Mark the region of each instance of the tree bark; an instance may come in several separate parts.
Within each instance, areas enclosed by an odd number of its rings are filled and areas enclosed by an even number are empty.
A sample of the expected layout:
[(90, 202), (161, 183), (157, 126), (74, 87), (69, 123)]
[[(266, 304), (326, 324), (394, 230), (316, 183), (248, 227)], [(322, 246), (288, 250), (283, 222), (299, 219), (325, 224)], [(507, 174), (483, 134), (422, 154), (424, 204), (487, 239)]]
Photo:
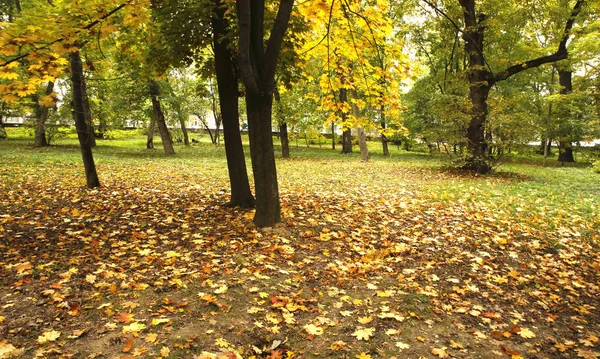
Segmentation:
[(70, 53), (71, 78), (73, 89), (73, 102), (75, 122), (85, 170), (87, 187), (92, 188), (99, 187), (100, 183), (97, 174), (93, 157), (89, 134), (88, 131), (89, 129), (86, 121), (84, 101), (84, 93), (85, 89), (82, 63), (79, 51)]
[(272, 119), (272, 99), (275, 83), (275, 73), (283, 39), (288, 26), (293, 6), (293, 0), (280, 0), (278, 11), (265, 48), (264, 39), (264, 17), (265, 1), (236, 0), (239, 25), (238, 58), (240, 74), (246, 90), (246, 101), (249, 129), (250, 147), (256, 194), (256, 208), (254, 223), (259, 227), (272, 226), (281, 220), (279, 196), (271, 127)]
[[(279, 134), (281, 145), (282, 158), (290, 158), (289, 144), (289, 140), (288, 133), (287, 124), (281, 110), (277, 112), (280, 114), (279, 125)], [(281, 100), (279, 92), (276, 86), (274, 90), (274, 95), (275, 99), (279, 106), (279, 109), (281, 109)]]
[[(352, 153), (352, 141), (351, 128), (346, 128), (348, 129), (343, 130), (342, 137), (342, 149), (341, 154), (347, 154)], [(347, 102), (347, 90), (344, 88), (340, 88), (340, 102), (343, 103)], [(347, 115), (343, 112), (341, 112), (342, 123), (346, 121)]]
[(279, 124), (280, 136), (281, 147), (282, 155), (283, 158), (290, 158), (289, 141), (287, 125), (288, 124), (284, 121)]
[[(363, 128), (359, 127), (357, 130), (361, 161), (364, 162), (368, 162), (370, 157), (368, 148), (366, 142), (366, 134)], [(360, 116), (360, 111), (358, 107), (355, 102), (352, 102), (353, 115), (357, 120)], [(358, 100), (358, 95), (356, 90), (352, 88), (351, 92), (353, 99)]]
[[(391, 155), (390, 154), (388, 144), (389, 141), (387, 137), (383, 132), (381, 136), (383, 155), (387, 157)], [(385, 132), (386, 126), (384, 110), (384, 107), (383, 104), (380, 108), (381, 122), (381, 127)]]
[(255, 201), (250, 188), (240, 130), (238, 98), (238, 79), (232, 54), (229, 48), (230, 44), (229, 38), (225, 36), (230, 25), (225, 17), (225, 9), (220, 6), (220, 0), (214, 0), (215, 8), (212, 19), (215, 66), (220, 107), (223, 129), (223, 135), (229, 176), (231, 188), (231, 196), (230, 205), (235, 207), (250, 208), (254, 207)]
[[(567, 134), (563, 133), (561, 138), (559, 140), (559, 151), (558, 162), (567, 162), (571, 163), (575, 162), (573, 154), (572, 143), (572, 139), (568, 133)], [(568, 70), (559, 69), (558, 72), (559, 76), (560, 94), (563, 95), (569, 95), (572, 91), (572, 71)], [(572, 116), (571, 110), (570, 112), (567, 105), (567, 109), (563, 109), (561, 112), (561, 116), (563, 121), (568, 121), (568, 117)]]
[(89, 99), (87, 91), (87, 86), (85, 76), (83, 76), (82, 79), (83, 102), (83, 106), (86, 123), (86, 125), (88, 128), (88, 134), (89, 138), (88, 140), (91, 146), (94, 147), (96, 146), (96, 140), (90, 108)]
[(147, 149), (154, 149), (153, 138), (154, 140), (155, 125), (156, 123), (154, 113), (151, 117), (150, 122), (148, 128), (147, 140), (147, 144), (146, 145)]
[(189, 146), (190, 144), (188, 133), (185, 122), (185, 117), (183, 116), (179, 116), (179, 120), (181, 129), (184, 137), (184, 144), (185, 146)]
[[(49, 112), (49, 108), (45, 106), (38, 103), (34, 106), (36, 106), (36, 113), (37, 121), (35, 133), (34, 142), (35, 147), (43, 147), (48, 146), (45, 129), (46, 125), (45, 125)], [(47, 96), (52, 94), (54, 86), (54, 81), (49, 81), (46, 88), (45, 95)]]
[(149, 80), (150, 93), (153, 106), (153, 111), (155, 116), (155, 120), (158, 126), (165, 154), (170, 155), (175, 154), (174, 150), (171, 136), (166, 124), (163, 111), (162, 110), (159, 98), (160, 92), (157, 81), (155, 80)]
[(5, 139), (7, 138), (7, 134), (5, 129), (4, 126), (3, 119), (3, 115), (4, 114), (0, 113), (0, 139)]

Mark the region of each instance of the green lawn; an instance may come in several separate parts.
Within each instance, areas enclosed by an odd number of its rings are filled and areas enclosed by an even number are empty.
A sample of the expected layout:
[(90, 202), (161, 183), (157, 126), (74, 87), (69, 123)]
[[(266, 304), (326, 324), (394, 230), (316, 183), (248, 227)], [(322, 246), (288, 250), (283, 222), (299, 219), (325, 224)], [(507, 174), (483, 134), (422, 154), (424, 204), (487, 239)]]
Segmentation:
[(372, 160), (361, 164), (358, 154), (342, 155), (325, 145), (291, 147), (291, 159), (277, 159), (283, 222), (274, 228), (256, 229), (252, 224), (252, 211), (226, 207), (229, 188), (223, 147), (212, 146), (206, 136), (192, 135), (201, 142), (188, 147), (177, 145), (175, 157), (164, 156), (157, 142), (155, 150), (145, 150), (145, 139), (140, 135), (119, 140), (100, 140), (94, 151), (102, 188), (86, 190), (79, 150), (74, 139), (60, 139), (51, 148), (33, 149), (31, 138), (9, 128), (9, 140), (0, 141), (0, 358), (66, 357), (87, 358), (317, 358), (446, 358), (556, 358), (599, 357), (600, 316), (599, 307), (600, 176), (583, 165), (542, 167), (538, 158), (516, 156), (490, 176), (467, 176), (447, 169), (443, 158), (392, 149), (392, 156), (384, 159), (377, 143), (370, 143)]

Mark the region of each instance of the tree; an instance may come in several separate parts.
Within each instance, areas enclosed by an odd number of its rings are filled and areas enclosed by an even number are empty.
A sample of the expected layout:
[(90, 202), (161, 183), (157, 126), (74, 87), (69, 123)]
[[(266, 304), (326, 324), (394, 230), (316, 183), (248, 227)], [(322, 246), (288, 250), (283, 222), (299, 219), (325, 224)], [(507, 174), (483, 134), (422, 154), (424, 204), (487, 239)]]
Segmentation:
[[(494, 85), (528, 69), (535, 68), (547, 63), (551, 63), (567, 58), (567, 52), (566, 48), (574, 23), (586, 0), (578, 0), (573, 7), (567, 19), (556, 51), (549, 55), (543, 55), (527, 61), (521, 61), (498, 72), (493, 73), (485, 55), (485, 37), (487, 25), (489, 21), (488, 17), (484, 12), (476, 10), (476, 0), (459, 0), (465, 28), (461, 30), (454, 22), (455, 28), (463, 34), (464, 44), (464, 50), (468, 58), (466, 77), (469, 83), (469, 97), (471, 104), (470, 119), (466, 134), (468, 155), (462, 168), (467, 170), (485, 173), (491, 170), (490, 158), (488, 154), (489, 140), (485, 130), (488, 118), (488, 97), (491, 89)], [(441, 10), (428, 1), (424, 1), (446, 16)]]
[[(53, 101), (49, 103), (47, 102), (38, 103), (35, 104), (36, 112), (36, 122), (35, 136), (34, 143), (36, 147), (44, 147), (49, 145), (46, 139), (46, 133), (45, 129), (49, 111), (49, 107), (55, 102)], [(54, 85), (54, 81), (49, 81), (44, 95), (49, 96), (53, 94)]]
[(275, 74), (279, 55), (292, 10), (293, 6), (293, 0), (280, 0), (276, 17), (265, 47), (264, 39), (265, 35), (265, 1), (236, 0), (239, 26), (238, 59), (241, 77), (246, 90), (246, 102), (249, 131), (251, 157), (255, 184), (256, 202), (256, 213), (253, 221), (258, 227), (272, 226), (281, 220), (279, 196), (271, 126), (272, 117), (272, 102), (275, 83)]

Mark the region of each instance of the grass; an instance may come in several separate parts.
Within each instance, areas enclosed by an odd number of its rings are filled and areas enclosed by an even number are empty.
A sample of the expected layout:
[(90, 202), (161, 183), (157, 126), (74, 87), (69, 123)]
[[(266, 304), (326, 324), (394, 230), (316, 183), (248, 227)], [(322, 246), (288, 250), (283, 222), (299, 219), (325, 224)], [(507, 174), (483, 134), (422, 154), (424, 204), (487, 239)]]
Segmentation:
[[(165, 156), (160, 149), (146, 150), (144, 137), (99, 141), (94, 151), (102, 188), (86, 190), (79, 151), (74, 138), (59, 139), (51, 148), (33, 149), (31, 137), (9, 128), (10, 139), (0, 142), (0, 353), (11, 345), (21, 358), (40, 356), (179, 358), (234, 356), (246, 358), (315, 357), (354, 358), (363, 353), (374, 358), (439, 357), (441, 347), (454, 357), (477, 358), (502, 357), (513, 351), (527, 357), (580, 357), (597, 351), (600, 328), (598, 277), (600, 229), (600, 175), (583, 166), (541, 167), (538, 159), (516, 156), (490, 176), (467, 176), (446, 169), (442, 158), (390, 148), (393, 156), (383, 157), (378, 143), (369, 143), (373, 159), (361, 164), (358, 154), (342, 155), (328, 146), (292, 146), (292, 159), (277, 158), (283, 222), (274, 228), (256, 229), (251, 223), (253, 211), (225, 208), (229, 191), (224, 148), (211, 145), (206, 136), (192, 135), (201, 141), (189, 147), (176, 145), (176, 156)], [(40, 344), (37, 338), (51, 330), (62, 333), (58, 340)], [(362, 329), (373, 329), (373, 335), (364, 341), (353, 334)], [(125, 327), (135, 322), (146, 327), (130, 333)], [(534, 338), (519, 334), (522, 327), (534, 331)], [(121, 312), (133, 315), (132, 323), (120, 319)], [(322, 334), (309, 334), (310, 325), (322, 330)], [(153, 319), (165, 320), (153, 326)]]

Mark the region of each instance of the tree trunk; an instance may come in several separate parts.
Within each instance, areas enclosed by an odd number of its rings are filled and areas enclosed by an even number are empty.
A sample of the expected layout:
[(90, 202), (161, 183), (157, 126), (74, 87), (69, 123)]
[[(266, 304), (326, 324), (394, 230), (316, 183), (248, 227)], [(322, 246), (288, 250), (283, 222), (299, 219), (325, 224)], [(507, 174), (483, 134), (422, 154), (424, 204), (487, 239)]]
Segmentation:
[(335, 139), (336, 133), (335, 128), (335, 124), (333, 121), (331, 124), (332, 143), (332, 149), (335, 150), (336, 146), (336, 137)]
[[(569, 133), (562, 133), (562, 138), (559, 139), (559, 153), (558, 162), (575, 162), (573, 154), (572, 145), (572, 139)], [(560, 69), (558, 71), (559, 76), (560, 94), (563, 95), (569, 95), (572, 91), (572, 71), (568, 70)], [(566, 105), (566, 108), (563, 108), (561, 112), (562, 121), (568, 122), (569, 117), (573, 115)], [(569, 131), (567, 129), (562, 132)]]
[[(389, 158), (390, 154), (388, 144), (389, 141), (387, 137), (383, 132), (381, 135), (381, 136), (383, 155)], [(384, 108), (382, 105), (380, 109), (381, 119), (381, 126), (382, 130), (386, 130), (386, 125), (384, 112)]]
[[(360, 156), (362, 162), (368, 162), (370, 157), (368, 149), (366, 142), (366, 134), (363, 128), (357, 128), (358, 135), (358, 139), (360, 150)], [(354, 101), (351, 105), (352, 107), (354, 116), (357, 120), (360, 116), (360, 111), (358, 107)], [(355, 89), (351, 90), (352, 97), (356, 100), (358, 100), (358, 95)]]
[[(279, 124), (279, 134), (281, 145), (282, 158), (290, 158), (289, 143), (288, 132), (287, 127), (287, 123), (282, 115), (282, 111), (277, 111), (280, 115)], [(281, 101), (279, 91), (276, 85), (274, 91), (274, 96), (276, 101), (279, 106), (279, 109), (281, 109)]]
[(0, 115), (0, 139), (5, 139), (7, 138), (7, 134), (5, 128), (4, 129), (3, 116), (1, 112)]
[(281, 220), (279, 196), (271, 127), (272, 119), (272, 97), (275, 85), (275, 75), (280, 52), (293, 7), (294, 0), (280, 0), (276, 16), (265, 47), (265, 1), (236, 0), (238, 20), (238, 65), (246, 91), (246, 103), (249, 128), (250, 148), (256, 193), (256, 210), (254, 218), (254, 222), (258, 227), (273, 226)]
[(281, 221), (279, 195), (271, 126), (272, 97), (268, 95), (261, 96), (256, 94), (247, 93), (246, 98), (247, 113), (249, 129), (250, 147), (254, 177), (256, 196), (256, 213), (254, 218), (254, 222), (258, 227), (271, 226)]
[(185, 118), (183, 116), (179, 116), (179, 120), (181, 128), (184, 138), (184, 144), (185, 146), (189, 146), (190, 144), (188, 133), (185, 122)]
[(88, 141), (89, 141), (91, 147), (96, 147), (96, 141), (91, 113), (89, 102), (89, 99), (87, 91), (87, 87), (85, 77), (84, 75), (82, 78), (83, 103), (83, 107), (86, 124), (88, 128), (88, 133), (87, 131), (89, 137)]
[(152, 114), (148, 128), (147, 139), (147, 149), (154, 149), (153, 139), (154, 139), (155, 126), (156, 122), (155, 119), (154, 114)]
[(284, 158), (288, 158), (290, 157), (289, 144), (288, 131), (286, 122), (281, 122), (279, 126), (282, 156)]
[[(45, 126), (49, 111), (49, 108), (45, 106), (38, 103), (39, 104), (35, 104), (36, 108), (37, 123), (35, 132), (34, 143), (35, 147), (44, 147), (49, 145), (46, 139)], [(47, 96), (52, 94), (54, 86), (54, 81), (49, 81), (46, 88), (45, 95)]]
[[(342, 149), (341, 154), (347, 154), (352, 153), (352, 140), (351, 129), (349, 128), (344, 130), (342, 134)], [(340, 91), (340, 102), (342, 103), (347, 102), (347, 90), (343, 87)], [(343, 111), (341, 114), (342, 122), (346, 122), (346, 115)]]
[(238, 98), (238, 78), (236, 74), (234, 61), (229, 48), (230, 43), (229, 37), (225, 36), (230, 26), (224, 15), (225, 10), (220, 4), (220, 0), (213, 0), (215, 6), (212, 19), (215, 66), (220, 108), (223, 128), (223, 135), (229, 176), (231, 188), (231, 196), (230, 205), (235, 207), (250, 208), (254, 207), (255, 201), (250, 188), (240, 130)]
[(85, 90), (82, 64), (79, 50), (70, 54), (71, 77), (73, 89), (73, 101), (75, 122), (85, 170), (87, 187), (92, 188), (99, 187), (100, 183), (97, 174), (93, 157), (89, 134), (88, 131), (89, 128), (86, 121), (84, 102), (84, 92)]
[(172, 139), (166, 124), (164, 116), (159, 99), (160, 91), (156, 80), (150, 80), (149, 82), (150, 92), (153, 108), (155, 120), (158, 126), (165, 154), (170, 155), (175, 153), (173, 146)]

